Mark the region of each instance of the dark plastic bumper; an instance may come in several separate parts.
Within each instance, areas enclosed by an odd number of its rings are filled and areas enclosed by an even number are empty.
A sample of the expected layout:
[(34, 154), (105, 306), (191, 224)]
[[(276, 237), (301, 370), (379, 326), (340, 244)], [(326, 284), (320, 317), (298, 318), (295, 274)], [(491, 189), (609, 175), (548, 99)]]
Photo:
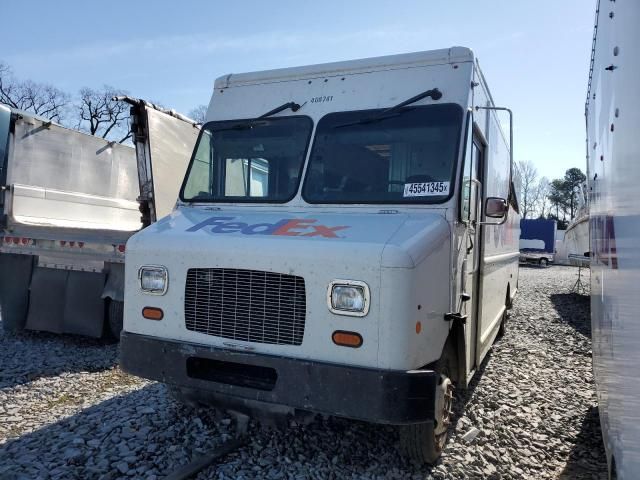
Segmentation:
[(434, 419), (434, 403), (438, 374), (429, 370), (397, 371), (356, 367), (245, 352), (241, 352), (123, 332), (121, 336), (120, 366), (125, 372), (184, 388), (204, 391), (221, 396), (286, 406), (298, 409), (385, 424), (405, 424), (426, 422)]

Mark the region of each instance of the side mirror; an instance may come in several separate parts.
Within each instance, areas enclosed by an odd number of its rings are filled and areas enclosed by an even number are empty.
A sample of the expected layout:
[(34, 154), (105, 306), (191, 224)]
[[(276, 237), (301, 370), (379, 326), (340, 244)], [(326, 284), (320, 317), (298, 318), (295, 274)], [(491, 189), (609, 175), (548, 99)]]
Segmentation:
[(485, 210), (485, 216), (491, 218), (503, 218), (507, 213), (507, 202), (505, 199), (497, 197), (489, 197), (486, 199)]

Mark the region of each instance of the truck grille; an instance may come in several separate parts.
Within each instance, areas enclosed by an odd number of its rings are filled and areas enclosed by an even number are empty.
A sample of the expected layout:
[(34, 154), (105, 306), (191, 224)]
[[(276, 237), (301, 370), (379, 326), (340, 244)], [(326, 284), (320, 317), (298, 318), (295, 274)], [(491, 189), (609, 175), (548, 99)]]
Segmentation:
[(306, 315), (306, 304), (305, 283), (302, 277), (284, 274), (252, 270), (221, 268), (193, 268), (188, 270), (185, 291), (185, 321), (187, 329), (209, 335), (237, 340), (261, 343), (291, 345), (301, 345), (303, 337)]

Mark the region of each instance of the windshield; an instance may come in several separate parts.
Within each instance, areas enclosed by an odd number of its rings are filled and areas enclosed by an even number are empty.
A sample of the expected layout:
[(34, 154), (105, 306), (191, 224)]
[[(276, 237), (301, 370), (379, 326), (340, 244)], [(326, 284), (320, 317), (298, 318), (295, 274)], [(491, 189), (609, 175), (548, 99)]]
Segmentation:
[(453, 178), (459, 143), (462, 120), (462, 108), (453, 104), (404, 107), (392, 114), (375, 117), (381, 110), (354, 111), (328, 114), (319, 121), (303, 190), (303, 198), (310, 203), (435, 203), (445, 201), (453, 191)]
[(310, 118), (301, 116), (291, 116), (265, 119), (211, 122), (204, 125), (185, 179), (180, 197), (184, 201), (223, 202), (274, 202), (283, 203), (289, 201), (297, 191), (311, 131), (313, 126)]

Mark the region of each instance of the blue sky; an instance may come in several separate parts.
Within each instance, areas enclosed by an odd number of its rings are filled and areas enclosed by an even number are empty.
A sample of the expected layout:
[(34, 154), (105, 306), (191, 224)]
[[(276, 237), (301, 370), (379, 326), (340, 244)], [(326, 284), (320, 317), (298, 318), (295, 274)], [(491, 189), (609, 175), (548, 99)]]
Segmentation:
[[(333, 1), (311, 2), (299, 1), (171, 1), (137, 2), (113, 0), (107, 2), (65, 1), (55, 2), (35, 0), (29, 3), (8, 1), (2, 8), (4, 21), (0, 31), (0, 59), (11, 65), (17, 77), (46, 82), (74, 93), (83, 86), (98, 87), (105, 84), (129, 90), (132, 95), (157, 101), (185, 113), (200, 104), (208, 103), (215, 77), (225, 74), (439, 48), (455, 45), (469, 46), (476, 52), (497, 104), (513, 108), (516, 126), (514, 146), (516, 160), (532, 160), (542, 176), (559, 177), (570, 167), (585, 169), (584, 106), (595, 4), (595, 0), (457, 0)], [(23, 23), (5, 19), (26, 19)]]

